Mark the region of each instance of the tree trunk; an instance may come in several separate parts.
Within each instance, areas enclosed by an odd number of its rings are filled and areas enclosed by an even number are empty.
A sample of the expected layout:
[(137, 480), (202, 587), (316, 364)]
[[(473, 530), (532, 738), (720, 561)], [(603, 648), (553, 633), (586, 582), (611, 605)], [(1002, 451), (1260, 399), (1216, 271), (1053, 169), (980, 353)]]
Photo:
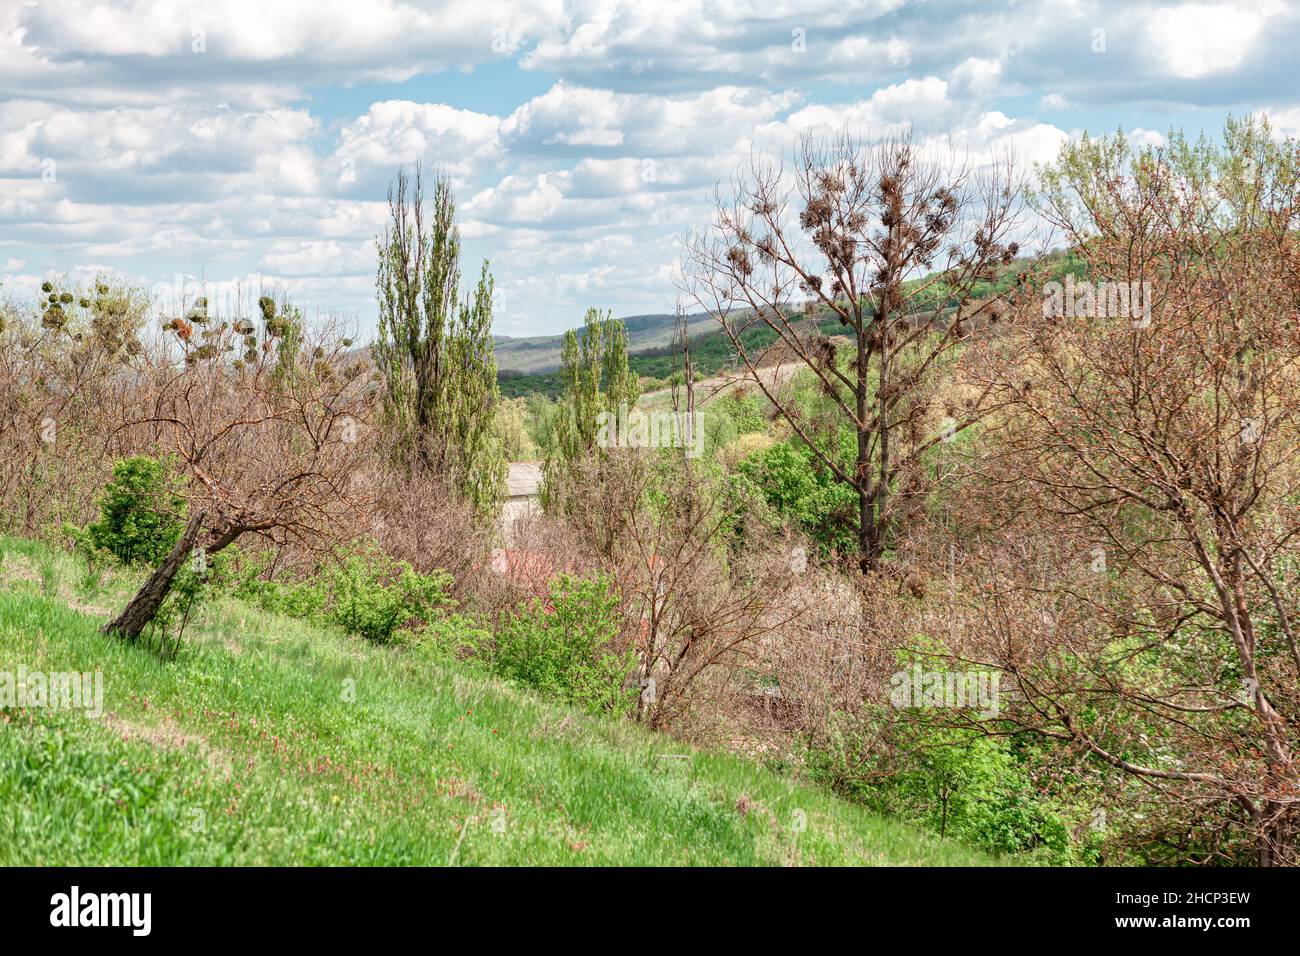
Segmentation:
[(162, 564), (154, 571), (120, 614), (100, 629), (102, 634), (115, 634), (128, 640), (134, 640), (153, 619), (168, 594), (173, 580), (183, 563), (192, 551), (206, 513), (200, 510), (191, 517), (184, 532)]
[(858, 537), (859, 549), (858, 562), (861, 573), (866, 574), (875, 568), (874, 553), (874, 495), (869, 478), (871, 466), (870, 455), (870, 430), (867, 425), (868, 408), (867, 389), (867, 375), (869, 367), (869, 351), (868, 334), (863, 327), (863, 318), (859, 308), (855, 366), (856, 371), (855, 408), (857, 419), (857, 448), (854, 477), (858, 499), (859, 520)]
[(1296, 861), (1296, 851), (1295, 836), (1287, 806), (1271, 800), (1262, 803), (1256, 821), (1257, 830), (1255, 840), (1258, 867), (1294, 866)]

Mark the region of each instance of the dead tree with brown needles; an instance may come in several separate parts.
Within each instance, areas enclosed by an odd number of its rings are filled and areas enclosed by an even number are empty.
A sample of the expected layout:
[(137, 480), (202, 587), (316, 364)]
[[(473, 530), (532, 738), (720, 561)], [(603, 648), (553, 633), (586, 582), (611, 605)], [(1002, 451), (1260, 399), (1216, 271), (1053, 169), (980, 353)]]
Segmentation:
[[(1010, 162), (975, 170), (969, 164), (932, 162), (906, 137), (871, 143), (845, 135), (828, 141), (806, 137), (797, 151), (791, 173), (769, 158), (755, 158), (734, 180), (731, 198), (719, 197), (711, 229), (687, 242), (683, 290), (718, 321), (751, 378), (834, 478), (853, 489), (858, 503), (858, 562), (863, 571), (878, 569), (915, 489), (906, 486), (927, 449), (978, 421), (988, 410), (986, 392), (972, 392), (961, 407), (939, 408), (938, 385), (942, 375), (958, 374), (978, 328), (998, 320), (998, 304), (975, 296), (982, 286), (995, 280), (1018, 253), (1012, 234), (1017, 221), (1019, 187)], [(797, 406), (760, 369), (774, 354), (790, 355), (814, 376), (832, 408), (831, 434), (850, 428), (856, 441), (851, 461), (834, 453), (838, 442), (819, 440)], [(777, 334), (758, 347), (751, 331), (764, 327)]]

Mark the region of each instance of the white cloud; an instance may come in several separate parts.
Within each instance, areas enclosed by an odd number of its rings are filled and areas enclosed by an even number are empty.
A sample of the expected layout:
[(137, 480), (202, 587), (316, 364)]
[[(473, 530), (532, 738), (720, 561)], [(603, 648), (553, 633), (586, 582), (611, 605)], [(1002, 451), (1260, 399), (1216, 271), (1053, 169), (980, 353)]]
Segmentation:
[(950, 76), (957, 89), (976, 95), (985, 95), (994, 91), (999, 85), (1002, 74), (1002, 65), (1000, 60), (975, 57), (971, 57), (964, 61), (951, 72)]
[(463, 208), (468, 216), (501, 223), (516, 223), (535, 224), (545, 222), (558, 211), (563, 201), (563, 193), (555, 183), (553, 174), (543, 174), (534, 177), (508, 175), (496, 186), (476, 194)]
[(569, 17), (555, 21), (521, 61), (523, 65), (594, 85), (664, 90), (762, 82), (772, 85), (816, 78), (863, 81), (881, 78), (908, 63), (913, 44), (880, 25), (880, 20), (903, 8), (903, 0), (861, 0), (847, 5), (835, 0), (760, 3), (755, 0), (663, 0), (652, 4), (597, 0), (575, 0), (568, 6)]
[(757, 124), (772, 119), (796, 101), (795, 93), (766, 93), (734, 87), (722, 87), (695, 94), (671, 95), (630, 94), (558, 83), (546, 93), (518, 107), (500, 126), (504, 146), (513, 152), (554, 155), (557, 151), (618, 151), (625, 154), (658, 156), (709, 153), (750, 134)]
[(54, 160), (56, 184), (64, 189), (93, 188), (102, 200), (104, 189), (132, 189), (132, 176), (155, 182), (168, 176), (173, 186), (182, 183), (191, 196), (245, 193), (254, 188), (312, 192), (316, 186), (316, 160), (306, 143), (317, 131), (317, 122), (304, 110), (277, 109), (259, 112), (239, 112), (223, 108), (163, 107), (94, 110), (60, 108), (33, 101), (0, 102), (0, 173), (40, 174), (42, 161)]
[(1287, 6), (1277, 0), (1267, 0), (1261, 4), (1250, 5), (1188, 3), (1155, 9), (1148, 17), (1145, 34), (1146, 42), (1156, 50), (1163, 65), (1175, 78), (1192, 79), (1233, 70), (1240, 66), (1255, 45), (1268, 20), (1284, 12)]
[(259, 264), (266, 272), (282, 276), (306, 277), (325, 275), (373, 275), (377, 252), (375, 239), (359, 241), (318, 240), (300, 241), (275, 240), (261, 259)]
[(1128, 132), (1129, 143), (1135, 148), (1139, 149), (1147, 147), (1161, 147), (1167, 142), (1166, 136), (1157, 131), (1149, 130), (1139, 126)]
[(1267, 109), (1260, 111), (1266, 113), (1276, 135), (1296, 138), (1300, 136), (1300, 105), (1287, 109)]
[(936, 125), (955, 107), (948, 97), (948, 82), (932, 76), (916, 79), (911, 79), (879, 89), (867, 99), (844, 105), (814, 104), (794, 112), (784, 123), (792, 130), (846, 130), (871, 136), (883, 136), (905, 127), (925, 128)]
[(351, 79), (404, 79), (421, 72), (479, 65), (513, 50), (521, 42), (562, 17), (561, 0), (483, 0), (473, 3), (402, 0), (182, 0), (47, 0), (22, 7), (9, 15), (10, 36), (17, 36), (20, 54), (8, 56), (16, 66), (35, 76), (54, 63), (103, 64), (108, 74), (125, 79), (141, 58), (150, 58), (154, 70), (185, 84), (185, 70), (202, 74), (228, 69), (227, 63), (243, 63), (253, 81), (264, 66), (269, 76), (292, 64), (299, 83), (314, 75), (329, 76), (336, 82)]
[(443, 171), (455, 178), (465, 178), (498, 160), (500, 119), (495, 116), (454, 108), (445, 104), (390, 100), (372, 103), (365, 115), (344, 126), (329, 165), (338, 182), (343, 185), (372, 173), (386, 180), (396, 168), (411, 165), (418, 159)]
[[(451, 175), (459, 197), (466, 262), (490, 257), (501, 294), (500, 331), (547, 331), (575, 323), (588, 304), (629, 312), (669, 309), (678, 235), (708, 220), (713, 188), (757, 150), (785, 155), (803, 131), (886, 135), (910, 128), (923, 150), (985, 158), (1011, 151), (1026, 162), (1054, 159), (1062, 140), (1086, 126), (1122, 127), (1135, 142), (1160, 142), (1154, 131), (1185, 115), (1193, 129), (1265, 102), (1280, 133), (1300, 134), (1300, 106), (1291, 95), (1300, 10), (1279, 0), (1059, 0), (1053, 3), (873, 0), (484, 0), (474, 3), (422, 0), (8, 0), (0, 0), (0, 262), (9, 294), (45, 270), (72, 271), (93, 262), (135, 277), (189, 271), (235, 286), (257, 275), (315, 303), (373, 316), (373, 240), (384, 224), (386, 187), (396, 169), (416, 161)], [(1107, 53), (1091, 51), (1096, 28), (1107, 30)]]

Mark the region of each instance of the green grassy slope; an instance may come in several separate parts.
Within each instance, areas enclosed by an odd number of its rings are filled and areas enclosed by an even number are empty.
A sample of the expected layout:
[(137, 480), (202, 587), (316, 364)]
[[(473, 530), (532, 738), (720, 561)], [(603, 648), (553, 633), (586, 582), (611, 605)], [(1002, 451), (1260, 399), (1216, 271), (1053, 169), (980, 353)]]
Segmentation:
[(0, 671), (103, 671), (104, 716), (40, 708), (0, 710), (0, 864), (458, 864), (874, 864), (989, 865), (991, 858), (880, 818), (731, 755), (697, 750), (634, 726), (584, 718), (524, 690), (430, 660), (418, 650), (384, 649), (224, 599), (206, 611), (175, 662), (163, 663), (146, 650), (101, 637), (96, 629), (138, 578), (119, 575), (93, 586), (72, 559), (29, 542), (0, 538)]

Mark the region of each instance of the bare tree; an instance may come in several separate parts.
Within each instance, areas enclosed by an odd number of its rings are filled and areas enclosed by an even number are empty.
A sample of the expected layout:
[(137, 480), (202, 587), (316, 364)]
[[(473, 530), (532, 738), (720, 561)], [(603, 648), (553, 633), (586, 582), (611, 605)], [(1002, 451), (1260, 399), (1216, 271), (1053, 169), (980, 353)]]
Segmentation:
[[(997, 279), (1018, 252), (1013, 236), (1021, 192), (1011, 163), (999, 163), (980, 173), (965, 164), (930, 162), (907, 137), (870, 144), (846, 135), (826, 142), (808, 136), (796, 152), (792, 186), (781, 163), (757, 157), (735, 179), (731, 198), (718, 197), (713, 228), (687, 242), (683, 290), (720, 323), (747, 371), (792, 428), (838, 480), (853, 489), (858, 501), (859, 563), (864, 571), (879, 567), (902, 509), (894, 498), (910, 494), (902, 485), (930, 446), (970, 426), (988, 411), (985, 392), (969, 396), (964, 407), (950, 409), (945, 427), (936, 427), (935, 382), (945, 367), (959, 364), (975, 330), (997, 320), (998, 305), (976, 294)], [(845, 461), (815, 437), (796, 406), (758, 372), (769, 354), (791, 354), (815, 376), (835, 412), (834, 428), (849, 427), (857, 440), (853, 460)], [(847, 360), (840, 357), (838, 341), (820, 329), (829, 320), (847, 339)], [(770, 344), (756, 347), (752, 330), (765, 327), (777, 334)]]
[[(327, 328), (312, 337), (264, 297), (260, 302), (267, 329), (258, 348), (251, 321), (241, 319), (195, 333), (193, 320), (174, 319), (170, 324), (184, 355), (157, 384), (147, 409), (118, 428), (177, 458), (189, 480), (191, 520), (180, 543), (120, 615), (104, 629), (134, 638), (156, 615), (191, 544), (211, 556), (250, 534), (279, 547), (291, 543), (313, 550), (327, 549), (366, 525), (368, 500), (360, 468), (368, 460), (374, 390), (367, 386), (364, 363), (348, 359), (342, 340)], [(248, 349), (231, 364), (225, 353), (241, 340)]]
[(803, 606), (789, 597), (796, 580), (786, 548), (764, 540), (760, 528), (748, 528), (741, 548), (732, 528), (751, 507), (700, 475), (692, 475), (693, 462), (670, 454), (660, 458), (634, 450), (579, 461), (568, 483), (555, 492), (564, 496), (570, 520), (584, 546), (616, 580), (626, 618), (624, 633), (636, 651), (642, 691), (637, 716), (654, 728), (667, 728), (697, 704), (706, 684), (716, 689), (741, 672), (760, 669), (765, 653), (763, 643), (788, 629), (803, 614)]
[(987, 429), (983, 465), (993, 529), (983, 545), (995, 565), (985, 568), (977, 655), (1012, 676), (1017, 701), (1009, 719), (1139, 780), (1164, 808), (1159, 817), (1205, 828), (1207, 815), (1226, 833), (1246, 834), (1261, 865), (1297, 862), (1300, 775), (1297, 771), (1300, 653), (1295, 632), (1300, 596), (1300, 512), (1300, 359), (1297, 218), (1300, 202), (1300, 153), (1294, 141), (1277, 142), (1264, 126), (1230, 123), (1224, 148), (1171, 141), (1168, 149), (1132, 152), (1122, 138), (1072, 144), (1046, 178), (1039, 206), (1071, 239), (1089, 271), (1064, 315), (1053, 307), (1024, 328), (1024, 359), (994, 382), (1008, 411)]
[(671, 386), (671, 398), (673, 409), (679, 420), (679, 433), (686, 437), (684, 444), (688, 447), (692, 447), (696, 407), (694, 366), (691, 359), (689, 325), (685, 312), (679, 302), (676, 309), (672, 347), (680, 353), (682, 365), (680, 384), (674, 376)]
[(0, 511), (0, 526), (9, 532), (34, 535), (63, 522), (82, 524), (94, 513), (96, 499), (114, 456), (131, 453), (113, 429), (149, 391), (150, 360), (138, 337), (148, 302), (138, 292), (101, 278), (86, 289), (54, 281), (44, 283), (38, 312), (0, 304), (0, 497), (6, 504)]

